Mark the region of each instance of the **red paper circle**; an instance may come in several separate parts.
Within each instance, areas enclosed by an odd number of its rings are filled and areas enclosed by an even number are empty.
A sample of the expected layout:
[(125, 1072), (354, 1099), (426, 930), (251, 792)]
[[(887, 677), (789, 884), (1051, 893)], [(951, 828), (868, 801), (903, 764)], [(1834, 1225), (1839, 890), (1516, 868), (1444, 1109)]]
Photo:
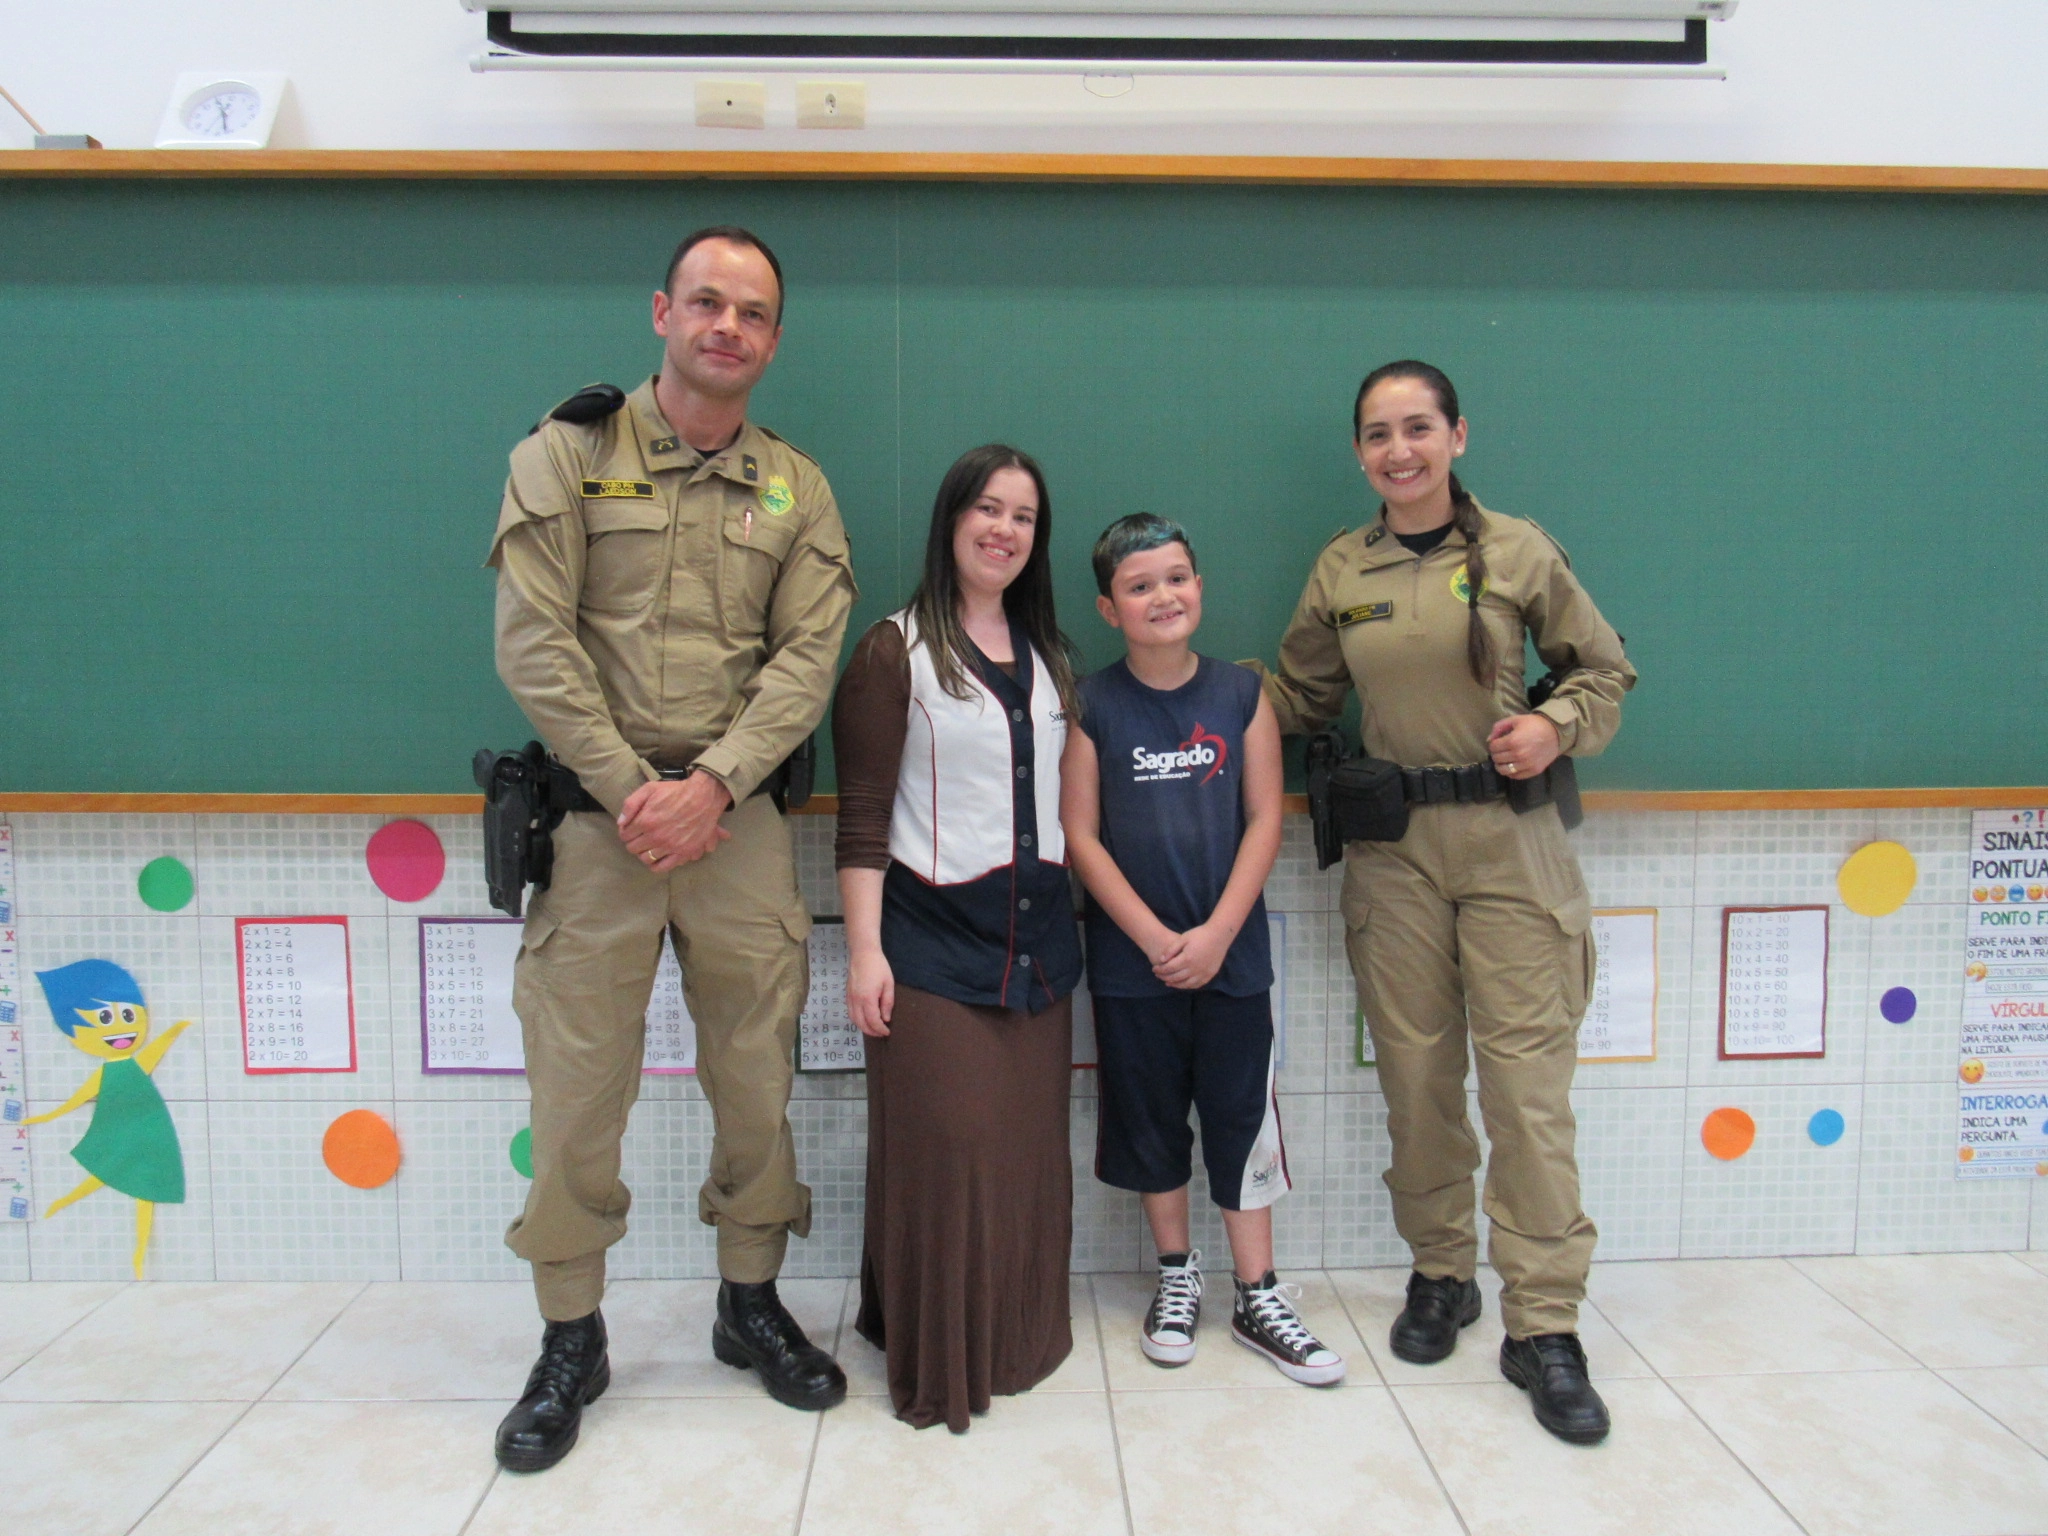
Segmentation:
[(365, 852), (369, 875), (380, 890), (393, 901), (412, 902), (423, 900), (437, 889), (445, 873), (447, 856), (435, 831), (416, 820), (399, 820), (384, 825), (370, 838)]

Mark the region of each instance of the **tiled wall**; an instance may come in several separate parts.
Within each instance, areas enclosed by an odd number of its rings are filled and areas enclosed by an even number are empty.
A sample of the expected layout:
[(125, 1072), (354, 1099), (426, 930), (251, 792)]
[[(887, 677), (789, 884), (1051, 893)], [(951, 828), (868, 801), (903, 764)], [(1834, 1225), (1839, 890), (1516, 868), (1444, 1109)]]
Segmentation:
[[(14, 814), (31, 1111), (60, 1103), (89, 1068), (53, 1025), (29, 973), (93, 955), (118, 960), (140, 979), (157, 1022), (196, 1019), (157, 1072), (188, 1162), (187, 1203), (159, 1209), (148, 1273), (163, 1279), (495, 1279), (523, 1273), (500, 1240), (525, 1191), (506, 1146), (525, 1121), (524, 1079), (419, 1072), (416, 920), (421, 914), (486, 915), (475, 818), (427, 817), (449, 852), (448, 878), (426, 902), (392, 903), (368, 879), (362, 849), (382, 818)], [(1957, 1182), (1952, 1163), (1968, 811), (1595, 814), (1573, 837), (1597, 905), (1660, 908), (1659, 1059), (1582, 1067), (1575, 1091), (1585, 1195), (1604, 1258), (2048, 1248), (2048, 1180)], [(1315, 872), (1303, 819), (1293, 817), (1268, 902), (1288, 914), (1288, 1035), (1281, 1102), (1296, 1190), (1276, 1211), (1282, 1266), (1394, 1264), (1405, 1260), (1379, 1179), (1388, 1151), (1375, 1073), (1358, 1063), (1334, 872)], [(235, 916), (330, 914), (350, 916), (361, 1067), (355, 1074), (250, 1077), (242, 1072), (232, 939)], [(1719, 916), (1723, 904), (1833, 902), (1827, 1057), (1809, 1061), (1726, 1063), (1716, 1060)], [(692, 1077), (647, 1077), (626, 1143), (633, 1230), (612, 1256), (615, 1277), (714, 1274), (713, 1235), (694, 1214), (710, 1140), (709, 1109)], [(866, 1100), (858, 1075), (800, 1076), (793, 1112), (802, 1175), (814, 1190), (814, 1235), (791, 1246), (792, 1274), (849, 1275), (859, 1256)], [(45, 1222), (0, 1223), (0, 1279), (123, 1278), (132, 1240), (132, 1202), (103, 1192)], [(1094, 1076), (1075, 1073), (1076, 1268), (1115, 1271), (1149, 1262), (1135, 1199), (1093, 1180)], [(405, 1162), (393, 1182), (368, 1192), (339, 1184), (320, 1160), (321, 1135), (338, 1112), (374, 1108), (397, 1127)], [(1918, 857), (1921, 879), (1907, 907), (1879, 920), (1839, 906), (1834, 873), (1850, 851), (1877, 837), (1900, 840)], [(88, 1122), (83, 1112), (33, 1131), (39, 1209), (79, 1179), (67, 1152)], [(829, 817), (795, 817), (801, 878), (814, 912), (835, 912)], [(149, 911), (136, 894), (140, 867), (165, 853), (185, 861), (197, 879), (193, 904), (170, 916)], [(1758, 1124), (1754, 1150), (1731, 1164), (1706, 1155), (1699, 1121), (1722, 1104), (1745, 1108)], [(1884, 1022), (1875, 1000), (1898, 984), (1915, 990), (1920, 1010), (1905, 1026)], [(1804, 1126), (1819, 1108), (1839, 1110), (1848, 1130), (1833, 1147), (1814, 1146)], [(1200, 1245), (1225, 1251), (1211, 1212), (1197, 1220)]]

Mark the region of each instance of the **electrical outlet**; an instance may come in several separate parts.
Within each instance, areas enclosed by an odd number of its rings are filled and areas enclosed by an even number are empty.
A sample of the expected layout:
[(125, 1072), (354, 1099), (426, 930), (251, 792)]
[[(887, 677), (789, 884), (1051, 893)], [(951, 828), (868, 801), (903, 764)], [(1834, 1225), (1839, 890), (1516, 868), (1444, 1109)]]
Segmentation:
[(796, 87), (797, 127), (813, 129), (857, 129), (865, 126), (866, 93), (864, 83), (800, 81)]
[(695, 86), (697, 127), (761, 129), (765, 126), (766, 87), (764, 83), (748, 81), (699, 81)]

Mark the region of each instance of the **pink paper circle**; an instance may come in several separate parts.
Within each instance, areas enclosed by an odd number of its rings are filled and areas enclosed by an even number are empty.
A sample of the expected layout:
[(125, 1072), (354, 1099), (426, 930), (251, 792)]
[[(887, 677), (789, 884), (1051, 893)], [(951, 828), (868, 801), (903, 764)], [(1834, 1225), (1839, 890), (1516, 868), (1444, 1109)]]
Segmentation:
[(445, 874), (446, 854), (434, 830), (415, 820), (399, 820), (384, 825), (368, 840), (365, 856), (370, 876), (379, 889), (393, 901), (412, 902), (423, 900), (437, 889)]

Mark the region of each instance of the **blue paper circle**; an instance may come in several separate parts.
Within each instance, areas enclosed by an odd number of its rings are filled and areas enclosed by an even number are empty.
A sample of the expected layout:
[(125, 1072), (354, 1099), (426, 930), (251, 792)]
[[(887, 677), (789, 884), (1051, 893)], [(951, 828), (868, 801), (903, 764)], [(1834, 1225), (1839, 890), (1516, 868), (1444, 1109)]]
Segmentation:
[(1911, 1020), (1917, 1012), (1918, 1001), (1915, 993), (1907, 987), (1897, 986), (1884, 992), (1880, 1000), (1880, 1010), (1883, 1017), (1891, 1023), (1902, 1024)]
[(1810, 1138), (1816, 1145), (1824, 1147), (1834, 1145), (1845, 1132), (1845, 1119), (1839, 1112), (1831, 1108), (1815, 1111), (1808, 1122), (1807, 1131)]

